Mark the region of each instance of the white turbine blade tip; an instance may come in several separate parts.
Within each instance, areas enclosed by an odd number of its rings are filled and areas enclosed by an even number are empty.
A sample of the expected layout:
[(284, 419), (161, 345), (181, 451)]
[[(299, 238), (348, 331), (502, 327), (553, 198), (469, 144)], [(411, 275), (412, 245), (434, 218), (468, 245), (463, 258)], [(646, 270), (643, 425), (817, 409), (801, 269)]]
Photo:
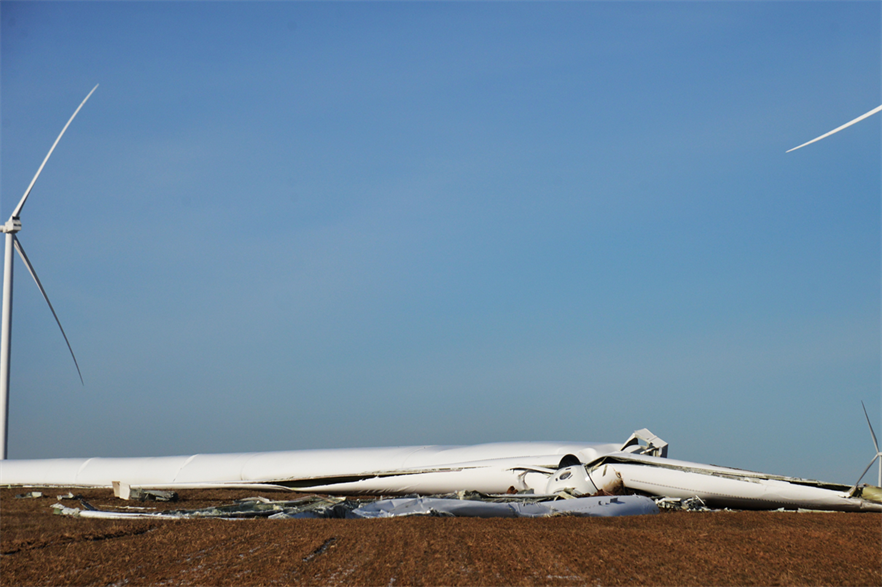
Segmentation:
[(882, 110), (882, 104), (872, 110), (837, 128), (829, 132), (803, 144), (786, 151), (788, 153), (796, 150), (825, 138), (842, 130)]
[(44, 159), (21, 199), (12, 214), (10, 218), (15, 218), (19, 216), (24, 205), (34, 185), (41, 173), (46, 163), (64, 134), (83, 106), (97, 88), (97, 84), (79, 105), (58, 136)]

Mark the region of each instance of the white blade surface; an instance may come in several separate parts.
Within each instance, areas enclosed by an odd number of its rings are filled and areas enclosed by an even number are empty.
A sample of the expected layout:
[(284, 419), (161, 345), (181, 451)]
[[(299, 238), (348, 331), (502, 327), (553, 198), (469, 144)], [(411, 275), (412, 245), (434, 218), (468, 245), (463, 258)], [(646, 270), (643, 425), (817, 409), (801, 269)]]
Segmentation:
[(29, 185), (20, 201), (13, 212), (10, 218), (15, 218), (19, 217), (22, 208), (40, 174), (49, 158), (68, 127), (86, 102), (98, 86), (97, 84), (89, 93), (76, 110), (66, 124), (52, 146)]
[(23, 249), (21, 244), (16, 236), (13, 240), (15, 248), (19, 254), (32, 277), (35, 281), (40, 291), (48, 305), (59, 327), (73, 359), (79, 376), (81, 380), (81, 384), (84, 384), (78, 363), (68, 339), (53, 307), (34, 269)]
[(827, 133), (790, 150), (786, 151), (787, 153), (791, 152), (827, 137), (840, 131), (882, 110), (882, 104), (872, 110), (845, 124)]

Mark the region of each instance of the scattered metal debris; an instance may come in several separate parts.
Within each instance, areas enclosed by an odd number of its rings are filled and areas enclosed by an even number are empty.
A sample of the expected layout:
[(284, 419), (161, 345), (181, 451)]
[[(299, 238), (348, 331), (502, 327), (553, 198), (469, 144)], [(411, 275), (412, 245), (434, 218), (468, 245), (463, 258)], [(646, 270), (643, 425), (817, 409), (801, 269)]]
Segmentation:
[(882, 503), (882, 487), (875, 486), (864, 484), (863, 485), (857, 486), (851, 491), (851, 496), (878, 503)]
[(127, 484), (119, 482), (113, 482), (114, 495), (119, 498), (125, 500), (150, 501), (175, 502), (179, 499), (176, 492), (168, 490), (149, 489), (145, 488), (133, 487)]
[(584, 497), (535, 502), (522, 502), (518, 501), (500, 502), (423, 497), (401, 498), (374, 502), (360, 507), (352, 512), (354, 518), (377, 518), (422, 515), (468, 517), (543, 517), (567, 515), (606, 517), (631, 515), (654, 514), (659, 512), (658, 508), (649, 498), (635, 495), (623, 496)]
[(81, 513), (81, 510), (78, 508), (70, 508), (60, 503), (55, 503), (51, 507), (54, 511), (53, 513), (61, 515), (66, 515), (78, 517)]
[(368, 500), (318, 496), (310, 496), (291, 501), (273, 501), (262, 498), (249, 498), (227, 505), (189, 510), (175, 510), (160, 512), (140, 512), (109, 510), (98, 510), (86, 502), (81, 500), (84, 509), (67, 507), (60, 503), (51, 506), (57, 514), (91, 518), (122, 519), (148, 518), (153, 519), (196, 519), (213, 518), (230, 520), (248, 518), (287, 519), (339, 518), (344, 519), (360, 519), (419, 516), (472, 517), (544, 517), (564, 515), (609, 517), (631, 515), (655, 514), (660, 511), (650, 498), (634, 495), (566, 498), (555, 496), (486, 496), (472, 493), (466, 496), (447, 495), (428, 497), (413, 495), (400, 498)]
[(336, 537), (332, 537), (327, 540), (315, 550), (305, 557), (301, 558), (305, 563), (320, 555), (323, 554), (336, 542), (337, 538)]
[(676, 511), (707, 512), (712, 510), (706, 506), (705, 502), (699, 496), (694, 496), (690, 498), (678, 498), (668, 497), (660, 498), (655, 500), (656, 505), (661, 509)]

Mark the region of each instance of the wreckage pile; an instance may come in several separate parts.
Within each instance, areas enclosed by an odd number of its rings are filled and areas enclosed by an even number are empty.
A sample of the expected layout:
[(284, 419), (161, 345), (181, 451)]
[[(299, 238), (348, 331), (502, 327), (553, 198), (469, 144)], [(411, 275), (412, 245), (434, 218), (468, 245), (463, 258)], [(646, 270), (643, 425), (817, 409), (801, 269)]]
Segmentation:
[(833, 511), (882, 512), (882, 489), (871, 486), (847, 485), (761, 473), (667, 458), (668, 444), (647, 429), (636, 430), (623, 444), (536, 442), (493, 443), (473, 446), (425, 446), (291, 451), (141, 458), (109, 458), (0, 461), (0, 486), (112, 487), (124, 499), (132, 492), (216, 488), (266, 489), (349, 496), (358, 495), (433, 496), (469, 491), (491, 494), (509, 493), (543, 496), (549, 502), (564, 494), (575, 498), (621, 496), (617, 500), (579, 501), (563, 505), (488, 506), (482, 509), (473, 504), (435, 503), (388, 504), (386, 512), (421, 508), (477, 512), (486, 511), (488, 515), (542, 515), (565, 512), (586, 515), (629, 515), (654, 511), (651, 502), (633, 496), (666, 499), (665, 506), (697, 498), (711, 508), (773, 510), (782, 508)]
[[(554, 497), (525, 495), (486, 495), (475, 492), (461, 492), (457, 494), (430, 496), (415, 495), (389, 499), (355, 499), (331, 496), (308, 495), (292, 500), (275, 501), (262, 497), (243, 498), (232, 504), (193, 509), (152, 512), (144, 508), (125, 506), (127, 511), (116, 509), (97, 509), (79, 496), (71, 494), (58, 496), (59, 502), (52, 506), (56, 514), (88, 518), (113, 519), (238, 519), (255, 518), (278, 519), (364, 519), (421, 516), (499, 518), (530, 518), (566, 515), (600, 517), (652, 514), (659, 513), (659, 509), (650, 498), (635, 495), (588, 497), (576, 497), (564, 492)], [(78, 499), (83, 509), (60, 503), (62, 499)], [(143, 492), (142, 497), (156, 499), (155, 492)], [(22, 495), (18, 497), (41, 497), (39, 493)]]
[[(234, 511), (273, 509), (272, 502), (293, 501), (319, 509), (345, 503), (368, 503), (367, 499), (306, 496), (300, 501), (285, 493), (247, 490), (180, 490), (175, 501), (122, 501), (109, 489), (67, 489), (35, 487), (41, 498), (15, 499), (22, 489), (1, 489), (2, 531), (0, 537), (0, 578), (7, 585), (255, 585), (259, 584), (384, 585), (597, 585), (882, 585), (882, 551), (879, 547), (879, 515), (851, 513), (716, 511), (672, 511), (662, 508), (659, 515), (605, 517), (563, 516), (511, 519), (420, 515), (373, 520), (249, 518), (237, 520)], [(143, 513), (162, 513), (218, 510), (219, 517), (106, 519), (54, 515), (56, 502), (72, 509)]]

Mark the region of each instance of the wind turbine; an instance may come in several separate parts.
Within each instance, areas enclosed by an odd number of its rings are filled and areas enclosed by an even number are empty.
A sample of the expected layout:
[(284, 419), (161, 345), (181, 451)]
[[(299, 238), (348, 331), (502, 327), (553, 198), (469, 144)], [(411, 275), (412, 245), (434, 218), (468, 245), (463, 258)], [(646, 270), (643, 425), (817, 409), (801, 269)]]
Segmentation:
[(874, 444), (876, 452), (875, 455), (869, 464), (865, 469), (855, 485), (856, 488), (863, 477), (878, 458), (880, 460), (879, 477), (877, 486), (882, 487), (882, 451), (880, 451), (876, 436), (870, 421), (864, 404), (861, 401)]
[(20, 216), (23, 207), (46, 163), (65, 132), (80, 110), (98, 86), (97, 84), (80, 104), (58, 136), (7, 222), (0, 227), (0, 232), (5, 233), (5, 245), (2, 298), (2, 323), (0, 323), (0, 411), (0, 424), (2, 428), (0, 432), (0, 459), (5, 460), (7, 456), (9, 391), (10, 369), (12, 292), (13, 282), (13, 248), (17, 251), (34, 280), (47, 303), (61, 331), (73, 359), (82, 384), (83, 380), (80, 370), (71, 346), (54, 309), (45, 291), (16, 234), (22, 227)]

